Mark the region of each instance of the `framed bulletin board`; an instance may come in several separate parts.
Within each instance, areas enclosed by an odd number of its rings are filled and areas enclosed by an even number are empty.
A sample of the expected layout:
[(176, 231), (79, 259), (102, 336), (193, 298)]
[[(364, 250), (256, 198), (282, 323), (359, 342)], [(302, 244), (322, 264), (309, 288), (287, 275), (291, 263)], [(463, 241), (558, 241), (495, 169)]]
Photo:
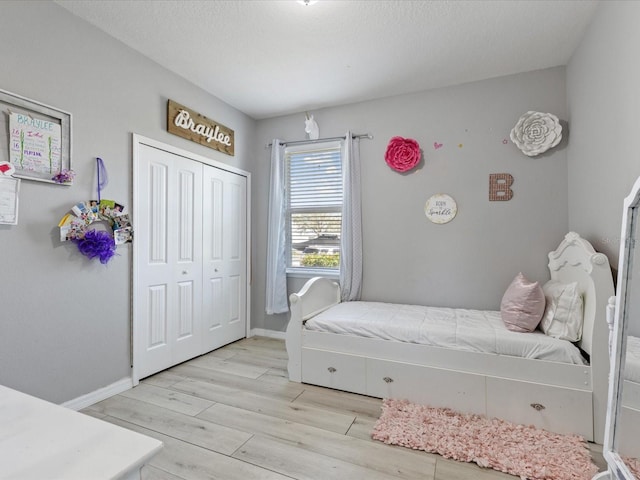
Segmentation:
[(61, 172), (71, 170), (71, 114), (61, 110), (0, 89), (0, 161), (10, 162), (16, 170), (13, 176), (30, 180), (59, 184), (52, 178)]

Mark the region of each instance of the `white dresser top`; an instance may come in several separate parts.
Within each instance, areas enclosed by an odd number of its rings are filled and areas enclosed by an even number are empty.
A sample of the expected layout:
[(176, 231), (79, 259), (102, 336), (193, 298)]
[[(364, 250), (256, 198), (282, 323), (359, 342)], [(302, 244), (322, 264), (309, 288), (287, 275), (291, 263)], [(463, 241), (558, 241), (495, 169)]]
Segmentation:
[(161, 450), (162, 442), (140, 434), (0, 385), (0, 479), (22, 480), (87, 480), (114, 479), (128, 476)]

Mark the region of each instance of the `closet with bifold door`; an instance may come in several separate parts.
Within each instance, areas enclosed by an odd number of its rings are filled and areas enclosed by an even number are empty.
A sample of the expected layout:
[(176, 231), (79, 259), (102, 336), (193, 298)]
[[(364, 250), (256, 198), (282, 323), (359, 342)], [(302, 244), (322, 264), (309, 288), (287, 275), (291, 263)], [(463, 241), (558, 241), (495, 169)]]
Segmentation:
[(197, 155), (134, 134), (134, 194), (133, 219), (134, 223), (133, 328), (133, 384), (140, 379), (230, 343), (247, 335), (248, 300), (248, 266), (249, 194), (250, 174)]

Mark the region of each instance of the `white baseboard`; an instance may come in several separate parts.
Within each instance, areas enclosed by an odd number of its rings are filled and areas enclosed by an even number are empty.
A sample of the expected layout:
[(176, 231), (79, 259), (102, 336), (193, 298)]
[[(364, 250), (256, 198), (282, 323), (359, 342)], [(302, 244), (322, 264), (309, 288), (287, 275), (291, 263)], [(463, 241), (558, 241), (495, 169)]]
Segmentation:
[(62, 406), (77, 411), (101, 401), (130, 389), (133, 387), (132, 377), (126, 377), (109, 385), (89, 393), (63, 403)]
[(265, 329), (255, 328), (250, 330), (250, 337), (255, 336), (260, 336), (279, 339), (283, 340), (287, 337), (285, 332), (269, 330)]
[[(126, 377), (109, 385), (61, 404), (63, 406), (77, 411), (130, 389), (134, 387), (132, 377)], [(260, 336), (284, 340), (286, 336), (285, 332), (257, 328), (250, 330), (250, 337), (255, 336)]]

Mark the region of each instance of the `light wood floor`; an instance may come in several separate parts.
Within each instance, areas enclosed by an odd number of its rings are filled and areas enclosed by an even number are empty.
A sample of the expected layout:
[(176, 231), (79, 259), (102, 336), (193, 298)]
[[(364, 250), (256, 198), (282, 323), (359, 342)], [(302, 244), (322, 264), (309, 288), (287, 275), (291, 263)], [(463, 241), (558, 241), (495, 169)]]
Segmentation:
[[(419, 451), (387, 445), (371, 440), (369, 435), (380, 412), (381, 400), (287, 381), (284, 341), (260, 336), (242, 340), (143, 380), (139, 386), (84, 409), (84, 413), (164, 441), (164, 449), (143, 468), (143, 480), (191, 480), (210, 479), (231, 480), (274, 479), (325, 480), (391, 479), (450, 480), (466, 479), (483, 480), (517, 479), (512, 476)], [(604, 465), (597, 446), (592, 446), (597, 465)]]

